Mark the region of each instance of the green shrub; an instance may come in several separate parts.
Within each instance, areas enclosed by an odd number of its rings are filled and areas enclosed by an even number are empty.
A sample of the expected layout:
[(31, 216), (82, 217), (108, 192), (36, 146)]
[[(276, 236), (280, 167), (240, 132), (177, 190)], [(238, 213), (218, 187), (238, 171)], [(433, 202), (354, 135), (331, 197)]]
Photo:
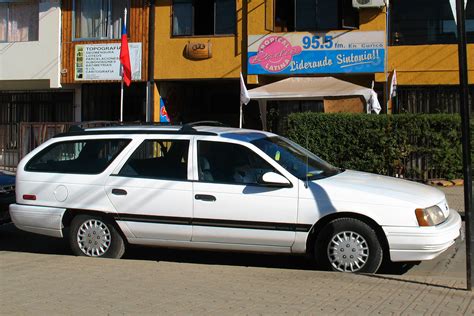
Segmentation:
[(423, 180), (430, 178), (437, 177), (452, 179), (462, 177), (462, 150), (461, 145), (460, 116), (451, 114), (403, 114), (393, 115), (341, 114), (326, 114), (306, 112), (289, 114), (286, 130), (287, 136), (329, 162), (340, 167), (387, 175), (402, 174), (408, 178)]

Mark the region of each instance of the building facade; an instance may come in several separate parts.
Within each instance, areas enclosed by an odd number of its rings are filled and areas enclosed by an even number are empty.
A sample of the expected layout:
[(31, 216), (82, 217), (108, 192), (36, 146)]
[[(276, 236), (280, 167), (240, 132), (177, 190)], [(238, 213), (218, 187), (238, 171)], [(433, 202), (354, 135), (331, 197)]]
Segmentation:
[(77, 105), (76, 121), (118, 121), (120, 117), (120, 103), (121, 79), (119, 56), (121, 35), (125, 9), (127, 9), (127, 31), (131, 57), (133, 83), (128, 87), (124, 88), (124, 121), (145, 121), (147, 109), (146, 110), (148, 68), (149, 14), (150, 6), (149, 2), (144, 0), (63, 0), (61, 5), (62, 9), (61, 56), (61, 85), (66, 89), (70, 89), (74, 91), (75, 104)]
[[(396, 70), (398, 83), (397, 96), (394, 103), (394, 112), (435, 113), (459, 113), (459, 98), (458, 87), (459, 81), (456, 28), (453, 11), (448, 0), (419, 0), (415, 1), (403, 0), (393, 0), (389, 9), (388, 51), (388, 72)], [(468, 73), (470, 88), (471, 110), (474, 100), (474, 1), (468, 0), (466, 7), (466, 29), (468, 45)], [(379, 75), (378, 80), (383, 81), (383, 77)]]
[(18, 161), (17, 151), (20, 145), (19, 132), (19, 122), (54, 121), (74, 121), (73, 95), (70, 91), (61, 89), (60, 70), (60, 53), (61, 15), (60, 2), (53, 0), (32, 0), (30, 1), (0, 1), (0, 161), (3, 165), (14, 166)]
[[(240, 1), (222, 0), (195, 1), (191, 0), (156, 0), (154, 63), (155, 96), (154, 101), (154, 120), (159, 121), (164, 106), (172, 122), (204, 120), (219, 120), (234, 126), (238, 124), (239, 90), (239, 73), (243, 73), (249, 89), (290, 77), (312, 77), (331, 76), (376, 90), (384, 112), (392, 113), (405, 112), (455, 112), (459, 110), (457, 52), (454, 17), (448, 0), (421, 1), (393, 0), (387, 9), (384, 1), (373, 1), (371, 6), (358, 5), (356, 0), (333, 1), (271, 0)], [(337, 111), (338, 105), (324, 100), (289, 100), (273, 102), (268, 109), (284, 115), (294, 111)], [(474, 2), (467, 1), (466, 11), (469, 46), (468, 51), (470, 84), (474, 84)], [(246, 126), (258, 128), (260, 113), (255, 101), (244, 107)], [(394, 70), (397, 78), (397, 98), (391, 98), (389, 92)], [(339, 107), (356, 112), (362, 111), (359, 102)], [(266, 50), (275, 41), (280, 41), (280, 49), (276, 52)]]

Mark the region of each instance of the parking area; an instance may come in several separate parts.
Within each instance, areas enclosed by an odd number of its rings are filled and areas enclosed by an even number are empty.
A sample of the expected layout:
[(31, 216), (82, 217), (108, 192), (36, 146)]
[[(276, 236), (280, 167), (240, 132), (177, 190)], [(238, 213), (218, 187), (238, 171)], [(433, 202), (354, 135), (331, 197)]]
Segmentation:
[(10, 224), (0, 226), (0, 315), (19, 314), (188, 314), (366, 314), (371, 313), (394, 314), (474, 314), (473, 294), (465, 291), (465, 261), (464, 242), (460, 240), (437, 260), (423, 263), (408, 270), (404, 267), (386, 270), (376, 275), (356, 275), (318, 271), (313, 269), (311, 261), (303, 257), (212, 252), (140, 247), (130, 249), (122, 260), (81, 258), (72, 256), (67, 243), (63, 240), (22, 232)]

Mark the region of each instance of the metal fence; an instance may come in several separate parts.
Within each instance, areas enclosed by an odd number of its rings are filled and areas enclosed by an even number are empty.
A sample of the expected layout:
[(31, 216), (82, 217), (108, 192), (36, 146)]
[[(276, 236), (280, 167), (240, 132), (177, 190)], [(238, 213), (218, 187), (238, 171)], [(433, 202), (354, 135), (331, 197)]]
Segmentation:
[(67, 132), (71, 126), (79, 125), (84, 128), (108, 126), (119, 124), (113, 121), (95, 121), (82, 123), (72, 122), (24, 122), (17, 124), (0, 124), (0, 170), (16, 171), (17, 163), (27, 154), (41, 144), (58, 134)]

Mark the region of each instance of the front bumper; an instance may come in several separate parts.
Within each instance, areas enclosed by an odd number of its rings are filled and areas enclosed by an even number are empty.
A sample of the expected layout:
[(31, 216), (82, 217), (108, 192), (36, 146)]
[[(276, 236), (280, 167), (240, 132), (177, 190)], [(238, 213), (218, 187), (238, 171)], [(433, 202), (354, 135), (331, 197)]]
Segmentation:
[(448, 217), (446, 221), (439, 225), (431, 227), (396, 227), (386, 226), (382, 227), (388, 240), (390, 251), (390, 257), (393, 262), (401, 261), (416, 261), (429, 260), (435, 258), (450, 247), (460, 235), (460, 230), (462, 222), (460, 216), (457, 211), (451, 209)]

